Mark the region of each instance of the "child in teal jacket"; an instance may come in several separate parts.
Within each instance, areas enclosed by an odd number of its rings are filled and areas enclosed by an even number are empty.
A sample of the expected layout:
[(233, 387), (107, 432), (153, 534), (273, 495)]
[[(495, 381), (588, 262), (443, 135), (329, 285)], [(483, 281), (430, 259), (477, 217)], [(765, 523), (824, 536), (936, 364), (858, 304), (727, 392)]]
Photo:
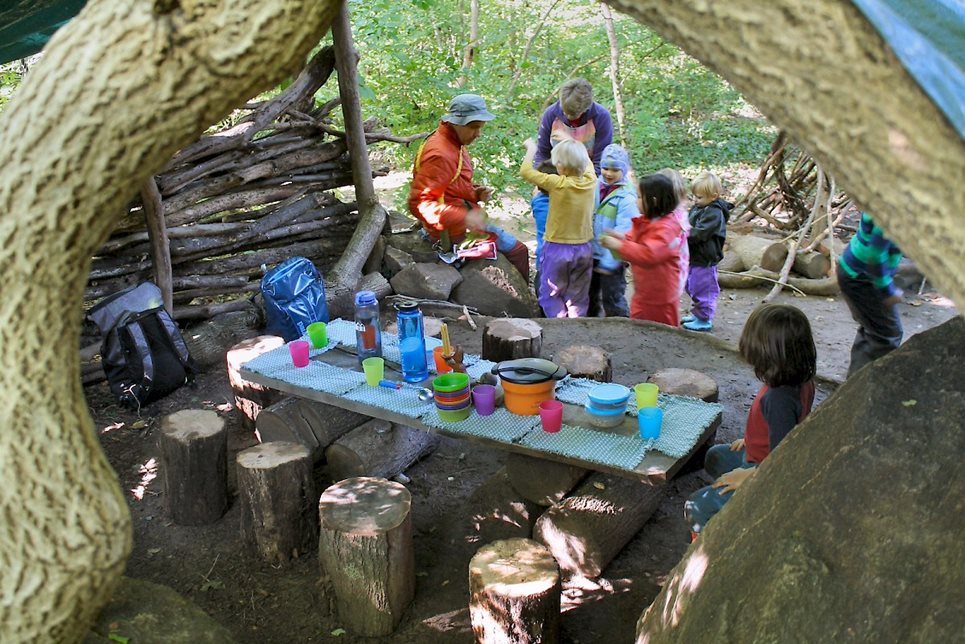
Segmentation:
[(608, 317), (629, 317), (629, 310), (625, 294), (627, 285), (625, 274), (626, 264), (613, 256), (612, 252), (602, 246), (600, 240), (606, 231), (614, 231), (622, 235), (631, 229), (633, 219), (639, 215), (636, 190), (629, 178), (629, 155), (620, 145), (610, 144), (603, 150), (600, 163), (601, 171), (595, 197), (593, 224), (593, 271), (590, 289), (590, 302), (588, 313), (589, 317), (598, 317), (601, 311)]

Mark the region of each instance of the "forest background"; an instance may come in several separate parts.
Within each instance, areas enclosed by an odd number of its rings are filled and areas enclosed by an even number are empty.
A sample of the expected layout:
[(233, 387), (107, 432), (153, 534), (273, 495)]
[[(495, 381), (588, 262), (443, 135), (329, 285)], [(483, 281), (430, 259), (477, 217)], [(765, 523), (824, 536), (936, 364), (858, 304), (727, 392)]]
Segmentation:
[[(646, 27), (591, 0), (537, 2), (533, 0), (374, 0), (365, 2), (349, 1), (354, 35), (360, 56), (359, 74), (363, 116), (377, 117), (399, 137), (434, 130), (453, 95), (466, 92), (482, 94), (497, 117), (472, 149), (478, 181), (497, 188), (497, 194), (528, 199), (529, 191), (517, 177), (524, 138), (535, 137), (541, 112), (558, 97), (558, 88), (567, 78), (584, 77), (593, 84), (595, 99), (610, 110), (614, 121), (614, 140), (628, 148), (637, 177), (670, 166), (689, 179), (707, 168), (725, 177), (753, 175), (766, 156), (777, 130), (728, 83)], [(0, 110), (10, 98), (35, 58), (0, 66)], [(419, 145), (383, 145), (384, 162), (401, 171), (409, 168)], [(329, 82), (315, 97), (319, 104), (337, 97), (337, 85)], [(254, 100), (264, 100), (286, 88), (286, 83)], [(404, 211), (401, 192), (392, 206)], [(231, 123), (223, 121), (211, 127), (220, 130)]]

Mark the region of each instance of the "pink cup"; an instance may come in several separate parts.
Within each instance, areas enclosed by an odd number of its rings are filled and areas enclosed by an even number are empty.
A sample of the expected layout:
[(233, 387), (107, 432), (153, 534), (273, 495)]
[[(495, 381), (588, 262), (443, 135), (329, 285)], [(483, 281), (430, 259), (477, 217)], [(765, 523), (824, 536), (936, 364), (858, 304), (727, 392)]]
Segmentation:
[(475, 408), (477, 412), (480, 416), (487, 416), (494, 413), (495, 405), (495, 397), (496, 389), (493, 385), (479, 384), (472, 388), (472, 397)]
[(539, 413), (544, 432), (555, 433), (560, 431), (562, 423), (563, 411), (563, 404), (556, 400), (549, 400), (539, 403)]
[(294, 366), (298, 368), (305, 367), (309, 364), (309, 342), (302, 340), (296, 340), (289, 343), (288, 345)]

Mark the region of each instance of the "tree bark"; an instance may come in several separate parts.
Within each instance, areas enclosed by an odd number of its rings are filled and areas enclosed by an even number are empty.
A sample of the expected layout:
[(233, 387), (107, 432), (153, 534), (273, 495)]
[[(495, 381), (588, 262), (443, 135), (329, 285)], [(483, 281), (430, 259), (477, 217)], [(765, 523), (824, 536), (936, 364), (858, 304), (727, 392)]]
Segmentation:
[(822, 0), (804, 4), (796, 0), (778, 0), (764, 4), (750, 0), (710, 3), (700, 0), (612, 0), (607, 3), (646, 24), (721, 75), (811, 155), (859, 203), (864, 205), (888, 234), (960, 308), (965, 308), (965, 232), (957, 210), (947, 205), (960, 202), (960, 183), (947, 178), (965, 176), (965, 141), (905, 69), (890, 48), (853, 4)]
[(220, 519), (227, 507), (227, 433), (224, 421), (214, 411), (189, 409), (166, 416), (162, 421), (159, 436), (160, 468), (165, 506), (168, 514), (175, 523), (181, 525), (203, 525), (212, 523)]
[(164, 307), (169, 314), (173, 311), (173, 299), (172, 270), (169, 239), (164, 219), (161, 196), (154, 178), (150, 177), (142, 184), (141, 193), (145, 219), (149, 239), (156, 286), (161, 290)]
[(355, 428), (333, 442), (325, 451), (328, 473), (334, 481), (351, 477), (364, 476), (391, 478), (403, 472), (414, 463), (432, 453), (439, 444), (439, 435), (376, 419), (374, 419)]
[(731, 235), (728, 241), (730, 249), (740, 256), (742, 264), (746, 267), (759, 266), (766, 270), (777, 271), (781, 269), (788, 255), (787, 245), (777, 240), (750, 235)]
[(619, 132), (619, 139), (622, 146), (627, 148), (625, 121), (625, 111), (622, 99), (621, 86), (620, 82), (619, 45), (610, 8), (607, 4), (601, 2), (600, 6), (604, 21), (609, 45), (610, 61), (608, 72), (610, 79)]
[(539, 357), (542, 345), (542, 329), (538, 323), (527, 319), (497, 318), (487, 323), (484, 329), (481, 356), (485, 359), (497, 362), (519, 358), (534, 357)]
[[(224, 0), (212, 3), (130, 2), (92, 1), (51, 39), (42, 58), (0, 115), (0, 146), (4, 160), (0, 194), (4, 223), (0, 231), (0, 272), (10, 283), (5, 298), (32, 303), (30, 316), (14, 305), (0, 312), (0, 338), (6, 348), (0, 358), (0, 387), (8, 397), (3, 416), (0, 512), (8, 519), (0, 523), (0, 571), (19, 571), (0, 586), (0, 619), (6, 637), (16, 641), (78, 641), (117, 585), (131, 546), (130, 515), (116, 475), (101, 450), (79, 381), (79, 353), (59, 350), (52, 337), (77, 347), (82, 316), (82, 296), (91, 259), (143, 182), (157, 172), (172, 154), (247, 98), (273, 86), (298, 66), (326, 29), (338, 7), (336, 2)], [(38, 190), (38, 177), (58, 189)]]

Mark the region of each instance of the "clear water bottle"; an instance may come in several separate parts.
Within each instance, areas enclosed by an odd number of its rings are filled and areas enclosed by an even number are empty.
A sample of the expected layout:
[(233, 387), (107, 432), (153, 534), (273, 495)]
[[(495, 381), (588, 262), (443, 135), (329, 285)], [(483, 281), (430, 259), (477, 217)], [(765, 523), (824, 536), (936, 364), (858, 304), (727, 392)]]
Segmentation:
[(417, 302), (401, 302), (396, 306), (399, 343), (403, 380), (414, 383), (421, 382), (428, 378), (423, 316)]
[(379, 304), (373, 291), (358, 291), (355, 297), (355, 310), (356, 344), (359, 363), (370, 357), (382, 357), (382, 345), (379, 315)]

